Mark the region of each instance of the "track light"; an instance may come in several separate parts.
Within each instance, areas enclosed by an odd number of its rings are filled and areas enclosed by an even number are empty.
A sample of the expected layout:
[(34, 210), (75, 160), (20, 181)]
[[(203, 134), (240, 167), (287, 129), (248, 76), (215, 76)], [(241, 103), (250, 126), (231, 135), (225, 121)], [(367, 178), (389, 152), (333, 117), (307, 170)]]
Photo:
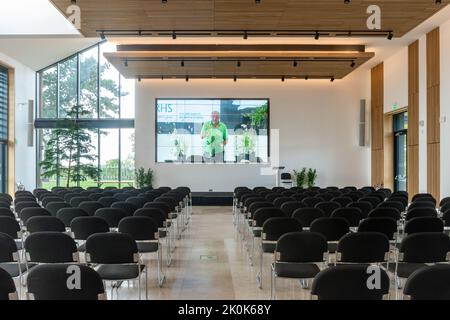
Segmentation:
[(161, 76), (161, 80), (164, 80), (164, 76)]
[(315, 34), (315, 38), (314, 36), (315, 40), (319, 40), (320, 36), (320, 34), (321, 33), (317, 32)]
[(345, 5), (346, 4), (349, 4), (350, 2), (350, 0), (344, 0)]
[(188, 82), (189, 82), (189, 76), (186, 76), (185, 81)]
[(237, 67), (241, 67), (241, 61), (237, 61)]
[(298, 62), (296, 61), (293, 62), (293, 67), (297, 67), (298, 66)]
[(441, 3), (442, 5), (442, 1), (440, 0), (436, 0), (435, 3), (440, 5)]
[(172, 38), (173, 40), (177, 39), (177, 36), (175, 31), (173, 32), (172, 33)]
[(281, 81), (284, 82), (285, 82), (285, 78), (286, 77), (282, 76)]
[(101, 40), (105, 40), (106, 38), (104, 32), (102, 32), (100, 36)]
[(141, 82), (142, 78), (141, 80), (141, 76), (138, 76), (138, 82)]
[(165, 4), (169, 1), (166, 0), (161, 0), (162, 3)]
[(354, 68), (356, 65), (355, 61), (352, 61), (351, 66), (350, 64), (351, 68)]
[(181, 67), (185, 67), (185, 62), (183, 61), (181, 61)]
[(237, 76), (234, 76), (233, 79), (234, 82), (238, 81), (237, 80)]
[(128, 62), (127, 58), (124, 62), (124, 66), (127, 67), (128, 67)]
[(331, 77), (330, 81), (333, 82), (335, 81), (334, 75), (333, 77)]
[(248, 35), (247, 31), (245, 31), (243, 37), (244, 40), (247, 40), (248, 39)]
[(255, 0), (255, 4), (257, 4), (257, 5), (261, 3), (261, 0)]
[(305, 76), (305, 80), (308, 80), (310, 78), (307, 76)]
[(389, 32), (387, 39), (390, 40), (392, 40), (394, 35), (392, 32)]
[(71, 4), (76, 4), (76, 0), (71, 0)]

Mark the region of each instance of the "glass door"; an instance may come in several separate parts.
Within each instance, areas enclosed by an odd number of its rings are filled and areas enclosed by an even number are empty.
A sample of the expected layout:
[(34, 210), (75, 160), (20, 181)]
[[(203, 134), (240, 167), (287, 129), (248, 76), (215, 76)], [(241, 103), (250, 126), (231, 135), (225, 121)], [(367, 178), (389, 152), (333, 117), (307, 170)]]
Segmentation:
[(407, 130), (408, 116), (406, 112), (394, 115), (394, 187), (395, 191), (407, 191)]

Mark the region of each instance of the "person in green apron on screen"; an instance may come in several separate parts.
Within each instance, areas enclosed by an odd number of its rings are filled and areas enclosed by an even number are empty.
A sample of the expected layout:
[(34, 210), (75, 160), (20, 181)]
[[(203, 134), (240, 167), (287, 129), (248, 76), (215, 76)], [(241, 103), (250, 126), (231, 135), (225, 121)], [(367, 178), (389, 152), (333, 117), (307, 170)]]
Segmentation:
[(203, 145), (204, 151), (204, 157), (206, 162), (224, 162), (224, 149), (228, 141), (228, 130), (225, 124), (220, 121), (220, 113), (217, 111), (213, 111), (211, 117), (211, 121), (205, 122), (203, 125), (201, 132), (201, 137), (204, 141)]

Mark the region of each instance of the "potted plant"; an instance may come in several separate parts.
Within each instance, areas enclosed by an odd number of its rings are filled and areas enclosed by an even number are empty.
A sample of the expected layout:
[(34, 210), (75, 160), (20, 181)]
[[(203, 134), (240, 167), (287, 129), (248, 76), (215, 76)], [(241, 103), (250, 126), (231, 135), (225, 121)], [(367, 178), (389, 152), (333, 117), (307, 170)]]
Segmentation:
[(151, 188), (153, 187), (154, 173), (152, 169), (150, 169), (146, 170), (142, 167), (135, 170), (135, 175), (136, 185), (139, 189), (147, 187)]
[(246, 160), (250, 160), (250, 155), (255, 152), (255, 144), (254, 137), (250, 132), (246, 130), (243, 135), (242, 138), (242, 149), (245, 161)]
[(306, 168), (301, 169), (303, 170), (298, 171), (294, 170), (294, 175), (297, 188), (298, 187), (304, 188), (303, 187), (306, 182)]
[(314, 187), (316, 183), (317, 175), (317, 171), (316, 169), (312, 169), (310, 168), (307, 173), (307, 186), (310, 187)]

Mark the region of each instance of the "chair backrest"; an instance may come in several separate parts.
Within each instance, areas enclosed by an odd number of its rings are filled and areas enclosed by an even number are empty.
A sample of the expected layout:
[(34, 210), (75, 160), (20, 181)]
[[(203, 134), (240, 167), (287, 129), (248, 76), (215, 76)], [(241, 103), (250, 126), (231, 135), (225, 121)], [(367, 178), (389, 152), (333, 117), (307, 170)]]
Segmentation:
[(129, 198), (133, 196), (134, 195), (127, 194), (129, 193), (123, 192), (125, 193), (119, 193), (114, 195), (114, 199), (115, 198), (119, 201), (125, 201)]
[(309, 197), (302, 200), (302, 203), (306, 206), (304, 207), (310, 208), (314, 208), (318, 203), (323, 202), (323, 199), (322, 199), (318, 197)]
[(87, 212), (86, 213), (83, 209), (77, 208), (61, 208), (57, 213), (57, 218), (61, 220), (64, 224), (66, 227), (70, 227), (72, 220), (78, 217), (84, 217), (89, 216)]
[(64, 194), (64, 200), (68, 203), (70, 203), (70, 201), (72, 198), (80, 196), (80, 193), (73, 192), (69, 192)]
[(52, 216), (37, 216), (29, 218), (26, 224), (26, 228), (29, 233), (42, 232), (64, 232), (66, 231), (64, 223), (56, 217)]
[(274, 192), (271, 193), (264, 196), (264, 201), (267, 201), (273, 203), (274, 200), (280, 197), (280, 194), (276, 193), (272, 193)]
[(315, 208), (321, 209), (324, 213), (326, 217), (330, 217), (333, 212), (334, 211), (342, 207), (340, 203), (339, 202), (329, 201), (330, 202), (324, 201), (326, 202), (319, 202), (319, 203), (315, 205)]
[(64, 208), (70, 208), (71, 206), (71, 205), (65, 202), (58, 201), (60, 202), (53, 202), (49, 203), (44, 207), (48, 210), (52, 216), (56, 216), (57, 212), (61, 209)]
[(291, 217), (299, 221), (301, 225), (305, 227), (309, 227), (313, 221), (314, 221), (319, 218), (325, 217), (325, 216), (324, 212), (320, 209), (316, 208), (302, 208), (294, 211), (294, 212)]
[(265, 199), (259, 196), (255, 196), (253, 197), (249, 197), (245, 199), (243, 203), (244, 207), (244, 209), (246, 208), (248, 212), (250, 206), (254, 203), (257, 202), (264, 202), (265, 200)]
[(89, 197), (85, 196), (76, 196), (78, 197), (73, 197), (70, 201), (70, 205), (73, 207), (77, 207), (81, 204), (80, 203), (87, 201), (91, 201), (91, 199)]
[(429, 266), (421, 268), (413, 273), (406, 282), (404, 288), (404, 294), (410, 297), (411, 300), (450, 300), (450, 265), (446, 264), (436, 264), (438, 265)]
[(286, 233), (279, 238), (276, 247), (276, 261), (282, 262), (301, 263), (318, 263), (324, 261), (324, 255), (328, 250), (326, 238), (322, 234), (311, 232), (289, 232), (291, 233)]
[(419, 199), (434, 199), (433, 195), (432, 195), (429, 193), (420, 193), (415, 195), (414, 195), (412, 199), (412, 202), (414, 202), (418, 200)]
[(450, 226), (450, 209), (446, 211), (445, 211), (442, 216), (442, 220), (444, 221), (444, 224), (446, 227)]
[(440, 201), (439, 206), (441, 208), (446, 205), (450, 205), (450, 197), (446, 197), (444, 198)]
[(378, 206), (382, 201), (377, 197), (366, 196), (361, 198), (358, 201), (370, 202), (374, 208)]
[(392, 196), (388, 198), (388, 201), (395, 202), (393, 201), (397, 202), (401, 202), (403, 205), (405, 209), (408, 205), (408, 197), (398, 196)]
[(162, 209), (154, 208), (143, 208), (135, 211), (134, 216), (141, 217), (147, 217), (153, 219), (159, 229), (165, 227), (165, 222), (167, 219), (167, 215)]
[(363, 193), (359, 191), (351, 191), (353, 192), (346, 193), (345, 196), (351, 198), (353, 202), (355, 202), (359, 200), (360, 198), (364, 197), (364, 193)]
[(17, 300), (16, 288), (14, 282), (12, 278), (8, 272), (1, 268), (0, 269), (0, 300), (4, 301), (7, 300)]
[(284, 202), (281, 207), (281, 209), (285, 214), (287, 217), (291, 217), (295, 210), (302, 208), (304, 208), (304, 204), (301, 203), (297, 201), (287, 201), (289, 202)]
[(390, 245), (388, 237), (384, 234), (376, 232), (359, 232), (355, 233), (350, 233), (341, 238), (338, 244), (337, 251), (337, 262), (354, 263), (381, 263), (387, 261), (387, 255), (390, 249)]
[(373, 206), (370, 202), (366, 202), (363, 201), (359, 202), (353, 202), (347, 205), (348, 208), (357, 208), (361, 210), (362, 218), (363, 219), (367, 218), (371, 210), (373, 210)]
[(345, 207), (352, 202), (353, 202), (352, 198), (344, 196), (340, 197), (336, 197), (331, 200), (332, 202), (336, 202), (340, 204), (342, 206), (340, 207)]
[(253, 217), (254, 213), (259, 209), (264, 208), (275, 208), (275, 205), (274, 207), (273, 203), (266, 201), (258, 201), (250, 204), (250, 205), (247, 209), (248, 213), (250, 213), (250, 218)]
[(41, 201), (43, 206), (46, 207), (51, 203), (56, 202), (62, 202), (65, 200), (61, 197), (53, 196), (49, 197), (51, 196), (41, 199), (43, 200)]
[(126, 217), (121, 220), (119, 224), (118, 231), (122, 233), (130, 235), (135, 241), (156, 240), (159, 238), (159, 235), (157, 223), (151, 218), (144, 216), (133, 216), (129, 217)]
[(175, 211), (175, 210), (178, 205), (179, 204), (177, 200), (171, 197), (166, 197), (165, 195), (160, 197), (159, 197), (155, 199), (155, 202), (161, 202), (165, 203), (170, 207), (171, 211), (171, 212)]
[[(88, 266), (76, 264), (44, 264), (32, 268), (27, 277), (27, 281), (28, 295), (35, 300), (104, 300), (106, 297), (102, 279), (96, 271)], [(70, 275), (77, 273), (79, 276), (79, 288), (72, 289), (68, 287), (67, 282)]]
[(440, 219), (436, 217), (416, 217), (418, 218), (413, 218), (407, 221), (404, 228), (404, 234), (410, 234), (424, 232), (444, 232), (444, 222)]
[(0, 199), (3, 199), (10, 203), (14, 202), (13, 201), (13, 200), (12, 196), (6, 193), (0, 193)]
[(317, 219), (311, 224), (310, 229), (311, 232), (316, 232), (324, 235), (327, 241), (339, 241), (345, 234), (349, 233), (350, 229), (349, 230), (349, 225), (346, 220), (342, 218), (337, 218), (326, 217)]
[(138, 263), (138, 250), (136, 242), (128, 234), (118, 233), (98, 233), (90, 236), (86, 242), (86, 260), (88, 263), (109, 264), (121, 264)]
[(78, 207), (79, 208), (85, 211), (90, 216), (94, 216), (96, 211), (99, 209), (104, 208), (104, 205), (97, 201), (87, 201), (80, 203)]
[(404, 204), (403, 203), (399, 201), (394, 201), (391, 200), (387, 201), (380, 203), (378, 207), (381, 208), (394, 208), (398, 210), (400, 212), (404, 212), (406, 208)]
[(18, 203), (27, 202), (36, 202), (36, 198), (35, 197), (31, 195), (32, 196), (24, 196), (16, 197), (14, 200), (14, 204), (17, 205)]
[(126, 212), (121, 209), (115, 208), (101, 208), (96, 211), (95, 216), (98, 217), (102, 218), (107, 222), (111, 229), (112, 228), (117, 228), (119, 224), (120, 220), (128, 216)]
[(311, 294), (318, 297), (319, 300), (382, 300), (384, 296), (389, 293), (390, 280), (388, 274), (380, 267), (374, 266), (370, 267), (374, 269), (381, 276), (380, 281), (380, 287), (373, 287), (368, 286), (369, 281), (374, 272), (371, 274), (368, 266), (362, 265), (341, 265), (329, 268), (322, 271), (316, 276), (313, 282), (311, 290)]
[(104, 197), (104, 195), (100, 193), (95, 193), (93, 194), (92, 194), (88, 197), (93, 201), (98, 201), (99, 199)]
[(57, 232), (37, 232), (29, 235), (25, 240), (25, 250), (29, 261), (37, 263), (64, 263), (77, 262), (77, 247), (75, 242), (68, 234)]
[(139, 208), (134, 204), (130, 202), (122, 201), (118, 201), (120, 202), (116, 202), (111, 205), (111, 208), (116, 208), (121, 209), (126, 212), (128, 216), (132, 216)]
[(417, 201), (410, 204), (408, 208), (408, 211), (414, 209), (421, 208), (425, 208), (436, 209), (436, 204), (430, 201), (420, 200), (422, 201)]
[(262, 228), (262, 241), (277, 241), (283, 235), (290, 232), (298, 232), (302, 230), (302, 226), (296, 219), (285, 217), (273, 217), (275, 218), (270, 218), (265, 221)]
[(22, 202), (17, 204), (14, 208), (16, 213), (20, 216), (21, 211), (27, 208), (41, 208), (39, 204), (38, 203), (34, 201), (35, 202)]
[(13, 212), (8, 208), (4, 208), (0, 207), (0, 216), (7, 217), (15, 218), (15, 216)]
[(0, 201), (0, 208), (3, 208), (10, 209), (11, 205), (9, 202), (5, 201), (4, 202), (1, 198)]
[(281, 209), (275, 208), (261, 208), (257, 210), (256, 211), (253, 216), (254, 224), (255, 227), (263, 227), (264, 222), (270, 218), (281, 217), (285, 217), (285, 215)]
[(374, 218), (370, 218), (362, 220), (358, 228), (358, 232), (377, 232), (385, 234), (390, 240), (394, 240), (396, 234), (398, 230), (397, 221), (391, 218), (379, 217)]
[(112, 207), (111, 206), (112, 204), (119, 201), (119, 200), (112, 196), (105, 196), (100, 198), (99, 197), (98, 202), (99, 202), (106, 208)]
[(280, 196), (282, 197), (276, 198), (273, 202), (273, 203), (275, 207), (280, 209), (283, 203), (288, 202), (292, 200), (290, 197), (284, 196)]
[(18, 249), (16, 243), (13, 238), (8, 235), (8, 234), (0, 232), (0, 263), (6, 263), (18, 261)]
[(342, 218), (346, 220), (350, 227), (355, 227), (359, 226), (360, 221), (362, 218), (362, 214), (360, 209), (358, 208), (352, 208), (346, 207), (344, 208), (339, 208), (333, 211), (331, 215), (331, 217), (336, 218)]
[(73, 219), (71, 223), (71, 230), (76, 240), (87, 240), (87, 238), (93, 234), (100, 233), (108, 233), (110, 228), (107, 222), (103, 218), (91, 216), (86, 217), (78, 217)]
[(35, 207), (37, 208), (25, 208), (21, 210), (18, 216), (23, 223), (26, 224), (29, 218), (30, 219), (31, 217), (40, 216), (51, 216), (50, 212), (49, 211), (45, 209), (40, 207)]
[(150, 201), (142, 197), (137, 196), (135, 197), (131, 197), (126, 200), (126, 202), (133, 204), (138, 208), (143, 208), (146, 203)]
[(429, 263), (448, 262), (448, 252), (450, 252), (450, 240), (449, 236), (443, 233), (427, 232), (419, 233), (408, 235), (403, 239), (399, 249), (400, 254), (399, 261), (413, 263)]
[(368, 217), (371, 218), (378, 218), (380, 217), (389, 218), (393, 219), (397, 221), (400, 220), (401, 216), (401, 215), (400, 211), (394, 208), (387, 208), (377, 207), (370, 212)]
[(15, 218), (4, 216), (0, 216), (0, 232), (8, 235), (14, 239), (20, 239), (21, 237), (21, 230), (20, 226), (18, 222)]
[(428, 207), (422, 207), (424, 208), (420, 208), (408, 209), (407, 213), (405, 218), (407, 221), (418, 217), (437, 217), (438, 213), (437, 213), (436, 209)]

